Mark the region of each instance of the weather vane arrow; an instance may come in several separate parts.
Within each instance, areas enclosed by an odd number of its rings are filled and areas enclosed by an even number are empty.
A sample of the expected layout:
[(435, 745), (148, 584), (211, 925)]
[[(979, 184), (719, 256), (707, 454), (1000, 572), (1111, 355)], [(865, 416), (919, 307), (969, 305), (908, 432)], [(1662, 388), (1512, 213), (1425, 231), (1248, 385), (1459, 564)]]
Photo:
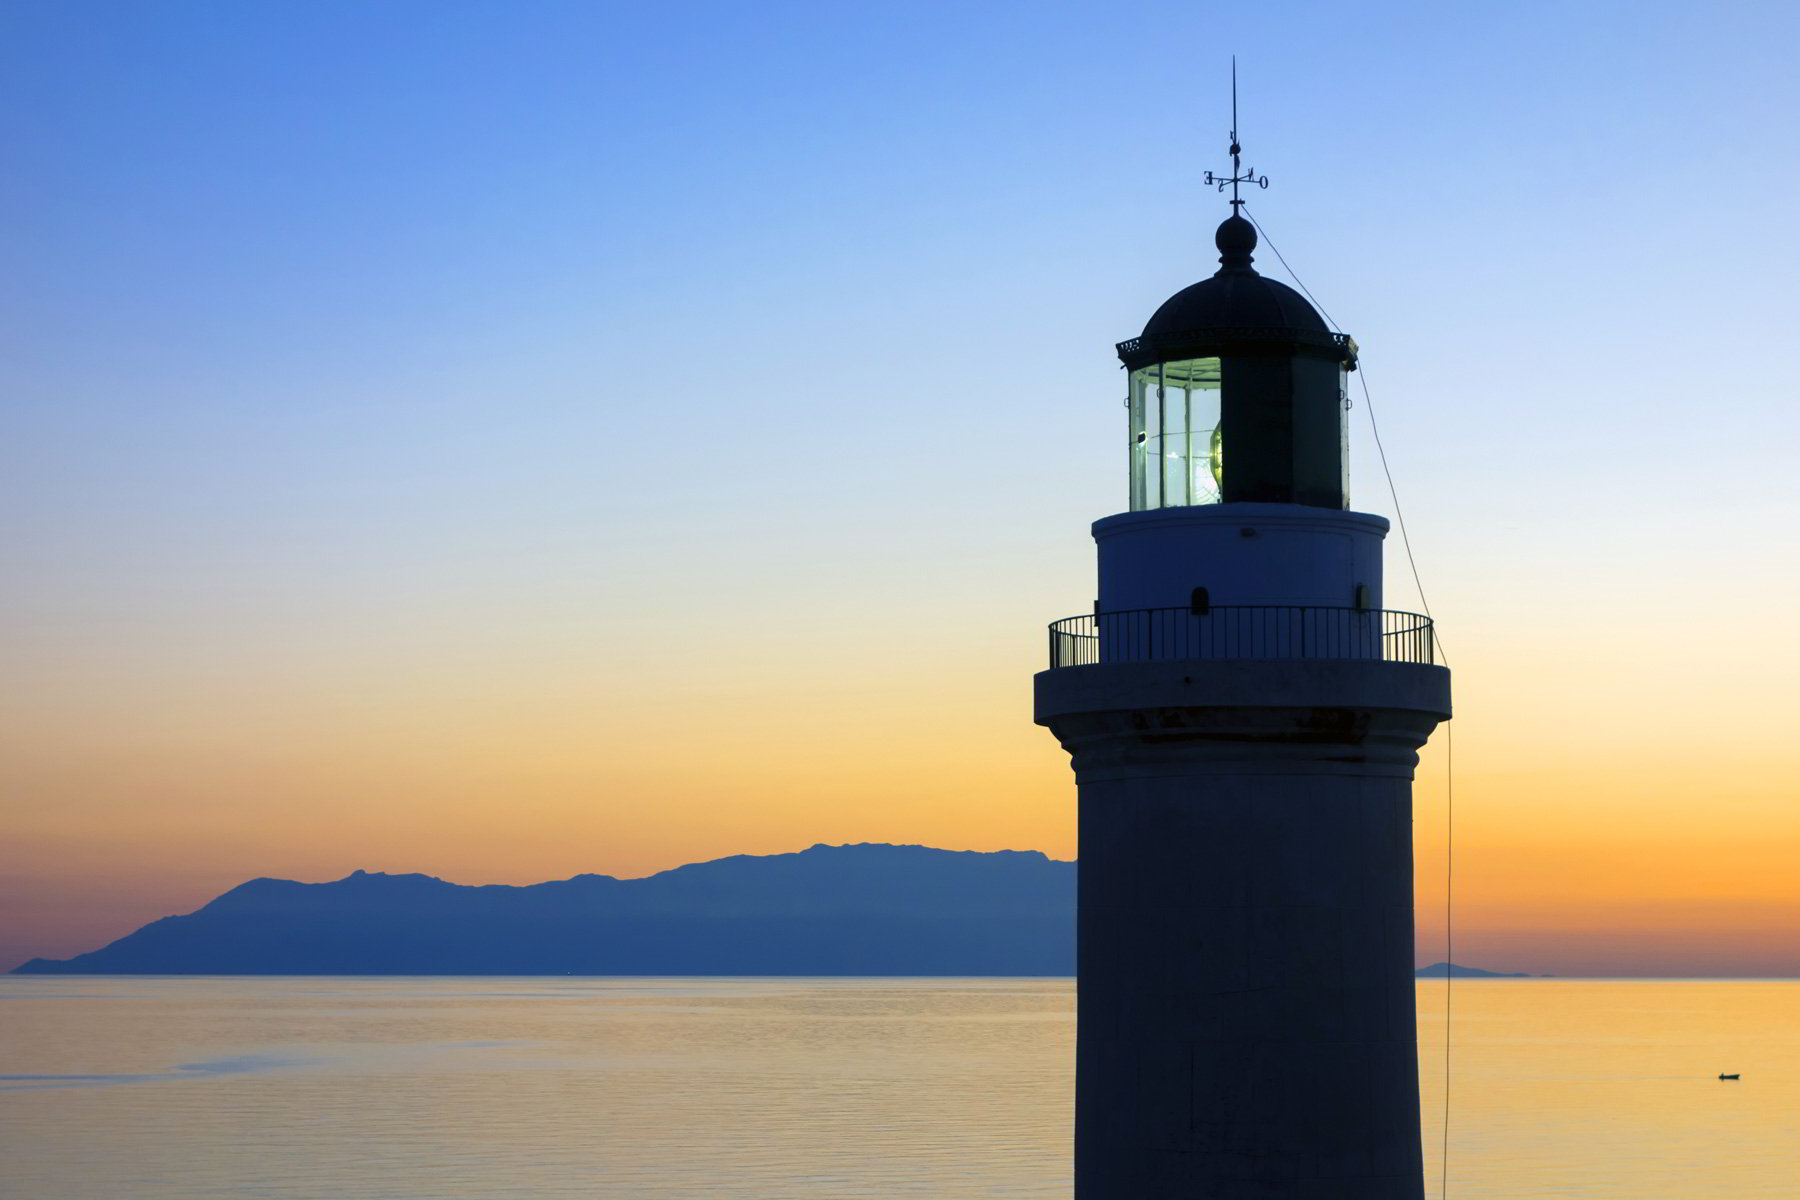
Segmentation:
[(1232, 57), (1232, 122), (1229, 150), (1232, 160), (1232, 173), (1227, 177), (1208, 170), (1204, 176), (1204, 183), (1216, 187), (1221, 193), (1229, 186), (1232, 192), (1231, 202), (1235, 212), (1244, 202), (1239, 195), (1239, 185), (1249, 184), (1265, 189), (1270, 185), (1267, 176), (1258, 176), (1253, 168), (1246, 170), (1240, 164), (1241, 147), (1237, 131), (1238, 117), (1236, 59)]

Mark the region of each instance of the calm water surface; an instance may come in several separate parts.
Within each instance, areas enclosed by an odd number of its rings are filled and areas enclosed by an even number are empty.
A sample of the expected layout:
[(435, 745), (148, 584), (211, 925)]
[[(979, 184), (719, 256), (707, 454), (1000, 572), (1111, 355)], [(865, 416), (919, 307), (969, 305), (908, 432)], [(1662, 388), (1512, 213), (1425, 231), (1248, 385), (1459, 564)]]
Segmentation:
[[(522, 1200), (559, 1197), (1066, 1197), (1074, 995), (1068, 980), (404, 979), (0, 976), (0, 1195), (28, 1200)], [(1561, 1197), (1649, 1200), (1800, 1197), (1800, 982), (1531, 981), (1456, 983), (1450, 1196), (1472, 1200)], [(1429, 1190), (1437, 1195), (1443, 984), (1420, 984)], [(1719, 1083), (1718, 1072), (1743, 1072), (1742, 1083)]]

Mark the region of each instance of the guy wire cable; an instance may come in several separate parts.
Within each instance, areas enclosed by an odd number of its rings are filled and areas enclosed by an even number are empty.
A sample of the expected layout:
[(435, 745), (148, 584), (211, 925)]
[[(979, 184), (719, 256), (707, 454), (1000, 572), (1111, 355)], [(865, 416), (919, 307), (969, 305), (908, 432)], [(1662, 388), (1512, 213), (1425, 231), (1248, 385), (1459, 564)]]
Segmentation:
[[(1451, 1078), (1451, 1024), (1454, 969), (1453, 906), (1454, 884), (1454, 721), (1445, 724), (1446, 766), (1445, 797), (1446, 822), (1445, 903), (1444, 1071), (1440, 1165), (1440, 1200), (1447, 1198)], [(1408, 563), (1425, 616), (1432, 620), (1432, 639), (1439, 658), (1447, 668), (1449, 663), (1424, 589), (1406, 525), (1397, 490), (1380, 435), (1365, 371), (1359, 360), (1357, 373), (1378, 455), (1388, 487)], [(1244, 203), (1237, 210), (1244, 214), (1299, 289), (1334, 328), (1342, 328), (1309, 290)]]

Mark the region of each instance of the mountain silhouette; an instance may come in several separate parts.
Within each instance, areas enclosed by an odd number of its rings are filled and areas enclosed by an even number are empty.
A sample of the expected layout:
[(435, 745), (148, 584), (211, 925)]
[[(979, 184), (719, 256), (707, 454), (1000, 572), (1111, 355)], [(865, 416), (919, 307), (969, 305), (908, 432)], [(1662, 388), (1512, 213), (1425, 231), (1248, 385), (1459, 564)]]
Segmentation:
[(1529, 978), (1526, 972), (1499, 972), (1441, 961), (1415, 970), (1415, 978)]
[(1075, 865), (1032, 851), (960, 852), (917, 846), (865, 844), (815, 847), (796, 853), (722, 858), (631, 880), (589, 874), (527, 886), (465, 886), (418, 874), (357, 873), (318, 885), (261, 877), (231, 889), (191, 914), (160, 919), (101, 949), (66, 960), (32, 959), (14, 973), (298, 974), (893, 975), (1068, 975), (1074, 972)]

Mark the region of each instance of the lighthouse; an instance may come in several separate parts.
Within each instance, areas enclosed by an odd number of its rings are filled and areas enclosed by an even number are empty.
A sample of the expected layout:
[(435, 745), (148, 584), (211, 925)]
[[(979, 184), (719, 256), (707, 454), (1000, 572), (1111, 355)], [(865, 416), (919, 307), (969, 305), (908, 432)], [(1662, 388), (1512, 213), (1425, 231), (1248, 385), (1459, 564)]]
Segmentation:
[(1305, 297), (1255, 270), (1256, 228), (1240, 213), (1237, 185), (1264, 182), (1239, 171), (1236, 133), (1232, 185), (1232, 214), (1217, 228), (1218, 272), (1174, 294), (1118, 352), (1126, 373), (1127, 510), (1094, 522), (1099, 581), (1092, 611), (1050, 625), (1048, 668), (1035, 676), (1035, 716), (1069, 753), (1079, 792), (1078, 1016), (1075, 1148), (1076, 1200), (1420, 1200), (1423, 1194), (1414, 1000), (1411, 793), (1419, 748), (1450, 713), (1449, 671), (1435, 664), (1430, 620), (1383, 608), (1382, 551), (1388, 521), (1349, 507), (1346, 378), (1357, 366), (1357, 343), (1329, 327)]

